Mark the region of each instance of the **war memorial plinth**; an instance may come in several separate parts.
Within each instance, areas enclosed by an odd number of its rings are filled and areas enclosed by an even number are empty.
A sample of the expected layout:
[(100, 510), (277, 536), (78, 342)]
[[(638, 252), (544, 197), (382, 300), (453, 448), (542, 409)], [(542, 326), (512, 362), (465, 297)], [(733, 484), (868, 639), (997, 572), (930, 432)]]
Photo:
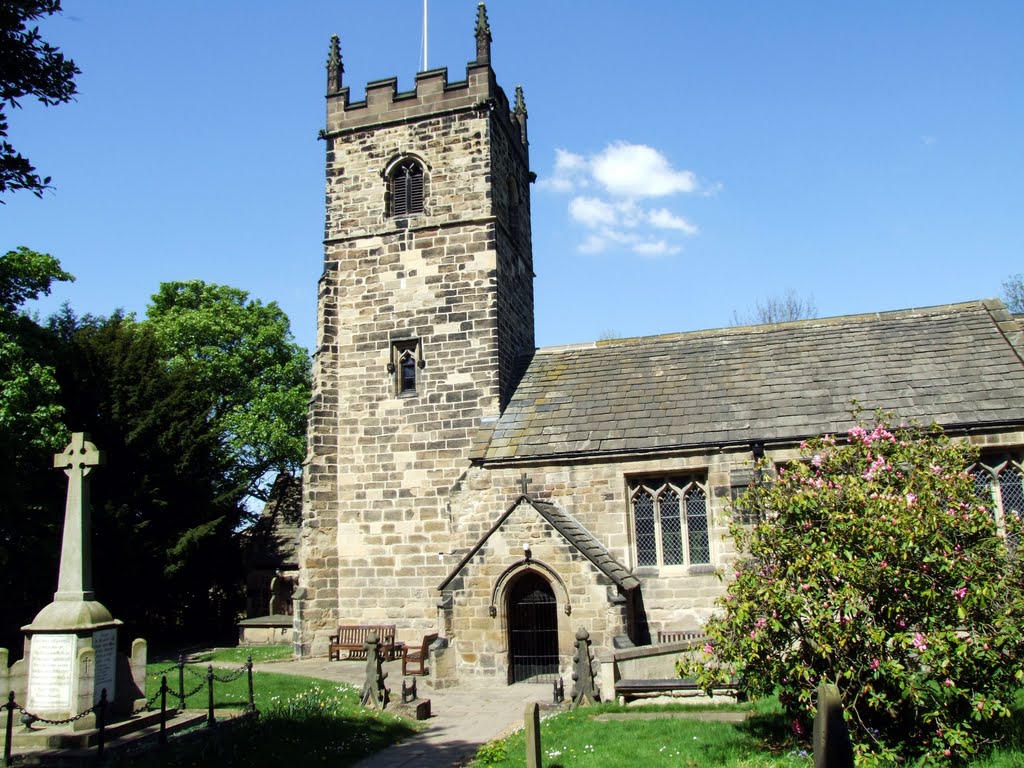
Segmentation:
[[(47, 605), (24, 628), (24, 658), (7, 669), (7, 650), (0, 650), (0, 679), (4, 691), (13, 690), (18, 701), (29, 713), (50, 720), (65, 720), (88, 710), (98, 703), (105, 689), (112, 713), (127, 713), (143, 694), (145, 682), (146, 644), (143, 640), (133, 641), (131, 657), (118, 653), (118, 628), (122, 625), (94, 595), (92, 581), (91, 522), (89, 483), (92, 472), (104, 463), (104, 456), (88, 439), (86, 433), (74, 433), (68, 448), (54, 456), (54, 466), (69, 476), (58, 582), (53, 601)], [(73, 723), (75, 730), (95, 728), (95, 715), (89, 714)]]

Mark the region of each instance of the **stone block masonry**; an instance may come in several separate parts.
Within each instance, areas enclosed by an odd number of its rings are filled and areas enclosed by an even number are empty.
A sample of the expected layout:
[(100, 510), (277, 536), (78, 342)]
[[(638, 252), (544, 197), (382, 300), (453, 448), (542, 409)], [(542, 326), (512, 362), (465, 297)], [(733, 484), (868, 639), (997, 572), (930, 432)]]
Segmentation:
[[(302, 652), (321, 655), (338, 623), (395, 623), (401, 639), (412, 641), (437, 625), (437, 585), (451, 568), (453, 544), (449, 493), (466, 470), (473, 441), (482, 424), (497, 417), (513, 391), (520, 356), (533, 352), (533, 276), (529, 232), (529, 177), (524, 115), (513, 115), (487, 61), (472, 63), (463, 82), (449, 84), (445, 69), (419, 74), (415, 93), (396, 94), (394, 79), (370, 83), (365, 102), (350, 102), (347, 88), (341, 88), (339, 50), (328, 97), (326, 144), (327, 183), (324, 272), (319, 285), (318, 330), (305, 479), (300, 581), (307, 589), (302, 614)], [(413, 161), (423, 169), (423, 210), (401, 218), (388, 215), (389, 173), (398, 164)], [(399, 379), (396, 349), (415, 355), (414, 387)]]

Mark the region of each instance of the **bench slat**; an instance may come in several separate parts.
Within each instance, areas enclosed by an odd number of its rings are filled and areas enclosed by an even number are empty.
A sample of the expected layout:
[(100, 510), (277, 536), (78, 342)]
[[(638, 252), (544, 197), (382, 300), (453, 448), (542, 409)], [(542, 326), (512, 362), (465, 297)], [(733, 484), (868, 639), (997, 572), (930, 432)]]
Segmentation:
[(340, 660), (340, 652), (344, 650), (348, 652), (347, 658), (354, 658), (354, 654), (364, 652), (366, 639), (372, 630), (377, 633), (380, 646), (385, 658), (389, 659), (393, 657), (396, 645), (395, 641), (396, 625), (340, 625), (337, 629), (337, 633), (329, 638), (329, 660)]
[[(630, 699), (651, 696), (678, 693), (682, 695), (694, 695), (703, 693), (703, 689), (698, 686), (693, 678), (665, 678), (661, 679), (621, 679), (615, 683), (615, 695), (627, 703)], [(745, 696), (739, 688), (738, 681), (731, 679), (727, 685), (714, 687), (713, 692), (733, 696), (739, 701), (745, 700)]]

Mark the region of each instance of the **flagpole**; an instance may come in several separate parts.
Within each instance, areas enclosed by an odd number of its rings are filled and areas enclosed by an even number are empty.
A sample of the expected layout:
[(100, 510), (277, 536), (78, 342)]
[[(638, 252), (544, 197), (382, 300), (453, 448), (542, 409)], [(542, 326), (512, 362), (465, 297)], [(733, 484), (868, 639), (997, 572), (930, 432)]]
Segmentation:
[(427, 4), (427, 0), (423, 0), (423, 71), (427, 71), (428, 67), (428, 39)]

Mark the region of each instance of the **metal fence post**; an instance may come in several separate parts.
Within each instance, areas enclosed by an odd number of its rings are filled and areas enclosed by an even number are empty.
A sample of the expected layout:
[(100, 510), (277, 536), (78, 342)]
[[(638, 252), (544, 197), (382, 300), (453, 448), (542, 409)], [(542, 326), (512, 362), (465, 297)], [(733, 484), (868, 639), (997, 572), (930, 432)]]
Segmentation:
[(248, 674), (248, 710), (251, 712), (255, 711), (253, 680), (253, 667), (252, 656), (249, 655), (246, 663)]
[(101, 692), (100, 700), (98, 704), (98, 715), (97, 719), (98, 731), (97, 756), (101, 762), (104, 758), (107, 699), (107, 689), (103, 688)]
[(161, 682), (161, 713), (160, 720), (159, 743), (161, 747), (167, 746), (166, 722), (167, 686), (167, 679), (165, 674)]
[(215, 725), (214, 710), (214, 677), (212, 665), (209, 665), (207, 674), (208, 686), (208, 712), (207, 725), (212, 728)]
[(15, 694), (13, 690), (9, 692), (8, 701), (6, 705), (7, 710), (6, 731), (6, 737), (4, 753), (4, 766), (10, 766), (12, 757), (13, 721), (13, 717), (15, 706)]
[(185, 667), (184, 655), (180, 655), (178, 663), (179, 701), (179, 708), (183, 711), (185, 708), (186, 702), (184, 686), (184, 665)]

